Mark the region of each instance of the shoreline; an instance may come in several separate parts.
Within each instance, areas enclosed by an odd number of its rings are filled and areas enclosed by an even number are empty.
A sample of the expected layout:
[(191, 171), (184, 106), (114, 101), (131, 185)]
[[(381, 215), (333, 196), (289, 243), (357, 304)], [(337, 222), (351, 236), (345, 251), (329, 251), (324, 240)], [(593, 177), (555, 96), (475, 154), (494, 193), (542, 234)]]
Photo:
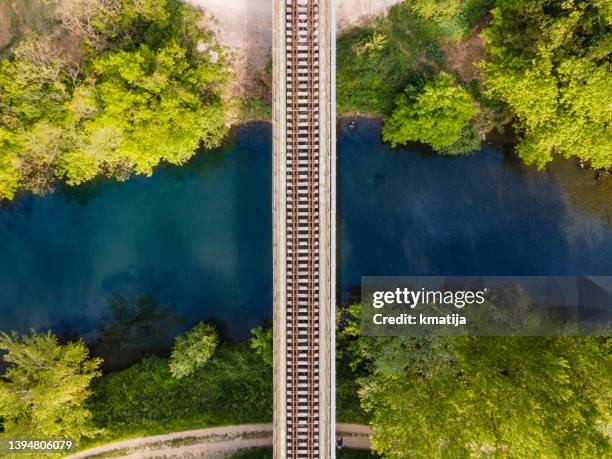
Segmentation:
[[(505, 134), (498, 133), (495, 128), (486, 133), (482, 143), (492, 144), (490, 145), (516, 146), (517, 140), (515, 130), (510, 126)], [(370, 112), (344, 112), (336, 114), (336, 123), (339, 123), (346, 119), (355, 118), (359, 118), (369, 120), (383, 120), (384, 115), (380, 113)], [(272, 120), (268, 118), (258, 118), (245, 118), (233, 120), (230, 124), (230, 129), (238, 128), (251, 123), (258, 123), (260, 122), (272, 124)]]

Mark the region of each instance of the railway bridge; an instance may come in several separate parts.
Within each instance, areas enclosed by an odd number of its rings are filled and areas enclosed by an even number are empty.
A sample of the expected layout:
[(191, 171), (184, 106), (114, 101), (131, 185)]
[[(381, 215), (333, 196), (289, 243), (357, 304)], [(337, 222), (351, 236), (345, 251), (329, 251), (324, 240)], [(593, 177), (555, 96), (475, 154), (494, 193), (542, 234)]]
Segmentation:
[(273, 91), (274, 104), (273, 125), (274, 348), (274, 449), (276, 458), (326, 459), (335, 457), (335, 319), (335, 139), (335, 25), (334, 0), (274, 0)]

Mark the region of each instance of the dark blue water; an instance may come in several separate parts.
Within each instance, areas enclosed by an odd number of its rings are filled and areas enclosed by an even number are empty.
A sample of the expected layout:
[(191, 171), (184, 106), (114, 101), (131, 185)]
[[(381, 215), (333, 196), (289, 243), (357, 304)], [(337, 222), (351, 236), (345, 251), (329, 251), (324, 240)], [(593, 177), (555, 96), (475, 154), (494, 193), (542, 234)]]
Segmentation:
[(122, 184), (105, 180), (42, 198), (22, 197), (0, 214), (0, 329), (67, 328), (83, 333), (95, 330), (102, 316), (109, 313), (109, 305), (117, 293), (129, 299), (151, 294), (163, 309), (174, 309), (184, 320), (185, 325), (212, 317), (225, 321), (231, 336), (244, 336), (252, 326), (271, 314), (271, 134), (269, 125), (261, 123), (239, 129), (234, 139), (222, 150), (203, 153), (184, 167), (161, 167), (150, 177), (136, 177)]
[[(172, 310), (184, 320), (184, 326), (212, 317), (223, 321), (231, 337), (245, 336), (248, 329), (271, 315), (271, 133), (269, 124), (257, 123), (237, 129), (230, 144), (218, 151), (202, 153), (184, 167), (159, 167), (152, 178), (138, 177), (122, 183), (103, 180), (73, 189), (62, 190), (43, 198), (24, 196), (0, 210), (0, 330), (37, 328), (70, 329), (87, 336), (110, 316), (110, 305), (118, 295), (133, 302), (147, 295), (163, 309)], [(361, 275), (467, 274), (612, 274), (612, 230), (605, 213), (588, 212), (570, 204), (554, 173), (539, 173), (524, 167), (502, 153), (500, 148), (487, 147), (472, 157), (451, 159), (420, 152), (417, 148), (392, 150), (381, 143), (378, 121), (359, 120), (353, 131), (342, 125), (339, 147), (339, 251), (341, 286), (346, 300), (350, 288), (359, 285)]]
[[(354, 130), (347, 129), (347, 120), (342, 124), (340, 148), (341, 268), (341, 284), (345, 287), (357, 284), (360, 276), (405, 275), (611, 275), (612, 271), (612, 199), (610, 183), (599, 183), (593, 188), (594, 179), (567, 160), (544, 172), (522, 165), (512, 153), (503, 154), (501, 147), (486, 146), (474, 156), (450, 158), (433, 154), (420, 147), (392, 149), (380, 142), (380, 122), (375, 120), (359, 120)], [(597, 193), (608, 193), (608, 200), (599, 195), (583, 196), (598, 212), (588, 212), (570, 203), (565, 182), (569, 179), (582, 181), (576, 185)]]

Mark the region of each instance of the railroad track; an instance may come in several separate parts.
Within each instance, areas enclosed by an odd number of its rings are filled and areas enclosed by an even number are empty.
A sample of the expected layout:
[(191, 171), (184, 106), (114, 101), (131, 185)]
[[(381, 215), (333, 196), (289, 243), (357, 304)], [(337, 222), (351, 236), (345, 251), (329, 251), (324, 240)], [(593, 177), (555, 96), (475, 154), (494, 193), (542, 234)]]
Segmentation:
[(287, 180), (286, 232), (287, 262), (287, 367), (287, 452), (289, 457), (314, 459), (319, 457), (319, 354), (318, 350), (319, 330), (319, 276), (318, 272), (319, 254), (319, 201), (318, 197), (319, 179), (319, 154), (318, 109), (319, 103), (318, 0), (287, 0), (286, 16), (287, 110), (286, 160)]
[(332, 44), (331, 13), (334, 0), (275, 0), (274, 148), (275, 358), (275, 452), (277, 458), (309, 459), (334, 457), (333, 380), (333, 310), (334, 220), (333, 179), (335, 171), (333, 160), (335, 136), (332, 120)]

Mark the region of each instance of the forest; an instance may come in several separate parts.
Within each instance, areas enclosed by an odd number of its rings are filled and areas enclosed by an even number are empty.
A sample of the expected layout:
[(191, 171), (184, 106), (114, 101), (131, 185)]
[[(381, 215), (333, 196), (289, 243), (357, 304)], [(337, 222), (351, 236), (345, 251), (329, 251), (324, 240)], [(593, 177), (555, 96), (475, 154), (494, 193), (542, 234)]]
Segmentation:
[(546, 336), (380, 337), (362, 335), (359, 305), (355, 304), (338, 311), (338, 368), (349, 367), (355, 381), (361, 406), (366, 412), (374, 432), (372, 449), (384, 457), (397, 458), (401, 457), (420, 458), (447, 457), (551, 458), (566, 457), (595, 458), (608, 457), (612, 450), (609, 434), (610, 418), (609, 392), (612, 369), (611, 342), (609, 337)]
[(425, 143), (441, 154), (465, 154), (479, 149), (480, 141), (493, 131), (504, 134), (512, 131), (518, 156), (527, 163), (541, 169), (558, 156), (572, 157), (596, 170), (609, 170), (612, 166), (612, 110), (608, 102), (612, 97), (612, 85), (610, 57), (612, 4), (604, 0), (569, 1), (553, 0), (408, 0), (392, 8), (388, 16), (367, 27), (356, 28), (338, 38), (338, 112), (382, 113), (385, 117), (383, 137), (393, 145), (415, 142)]
[[(612, 452), (609, 435), (610, 407), (608, 402), (612, 364), (609, 337), (447, 337), (430, 338), (362, 336), (359, 304), (338, 310), (337, 357), (337, 422), (368, 423), (373, 427), (373, 450), (383, 457), (544, 457), (604, 458)], [(126, 438), (221, 425), (262, 422), (270, 422), (272, 415), (272, 329), (263, 325), (252, 330), (249, 341), (233, 342), (224, 339), (218, 328), (208, 323), (198, 323), (172, 340), (171, 351), (154, 352), (148, 337), (163, 336), (163, 332), (146, 335), (143, 331), (173, 318), (142, 313), (143, 304), (137, 305), (130, 315), (120, 314), (101, 329), (98, 340), (87, 344), (78, 339), (46, 333), (12, 334), (0, 333), (0, 347), (7, 368), (0, 382), (1, 437), (28, 436), (75, 439), (80, 449)], [(113, 359), (118, 354), (132, 356), (130, 362)], [(117, 341), (117, 335), (133, 337), (139, 341)], [(114, 349), (104, 344), (113, 339)]]
[(223, 98), (224, 85), (228, 76), (228, 66), (222, 51), (214, 42), (211, 35), (197, 28), (199, 13), (177, 0), (109, 1), (72, 0), (65, 2), (50, 2), (54, 8), (55, 21), (71, 33), (63, 43), (52, 36), (27, 35), (12, 49), (10, 57), (0, 61), (0, 198), (12, 198), (19, 188), (42, 194), (49, 192), (59, 178), (70, 185), (77, 185), (100, 175), (125, 180), (133, 174), (152, 174), (154, 167), (163, 161), (173, 164), (184, 164), (201, 146), (209, 148), (218, 146), (228, 131)]
[[(214, 426), (261, 422), (270, 422), (272, 414), (272, 329), (260, 327), (253, 329), (251, 340), (232, 342), (221, 338), (216, 328), (209, 323), (199, 323), (173, 340), (171, 351), (155, 352), (139, 343), (114, 340), (114, 350), (100, 346), (100, 341), (86, 344), (78, 338), (57, 337), (53, 332), (20, 334), (0, 332), (0, 350), (7, 368), (0, 380), (0, 438), (69, 438), (76, 442), (79, 449), (120, 439)], [(112, 327), (132, 336), (139, 334), (141, 340), (147, 339), (141, 328), (145, 321), (128, 323), (124, 320), (115, 322)], [(113, 356), (137, 349), (143, 352), (120, 367), (113, 367)], [(100, 330), (101, 337), (109, 331)]]

